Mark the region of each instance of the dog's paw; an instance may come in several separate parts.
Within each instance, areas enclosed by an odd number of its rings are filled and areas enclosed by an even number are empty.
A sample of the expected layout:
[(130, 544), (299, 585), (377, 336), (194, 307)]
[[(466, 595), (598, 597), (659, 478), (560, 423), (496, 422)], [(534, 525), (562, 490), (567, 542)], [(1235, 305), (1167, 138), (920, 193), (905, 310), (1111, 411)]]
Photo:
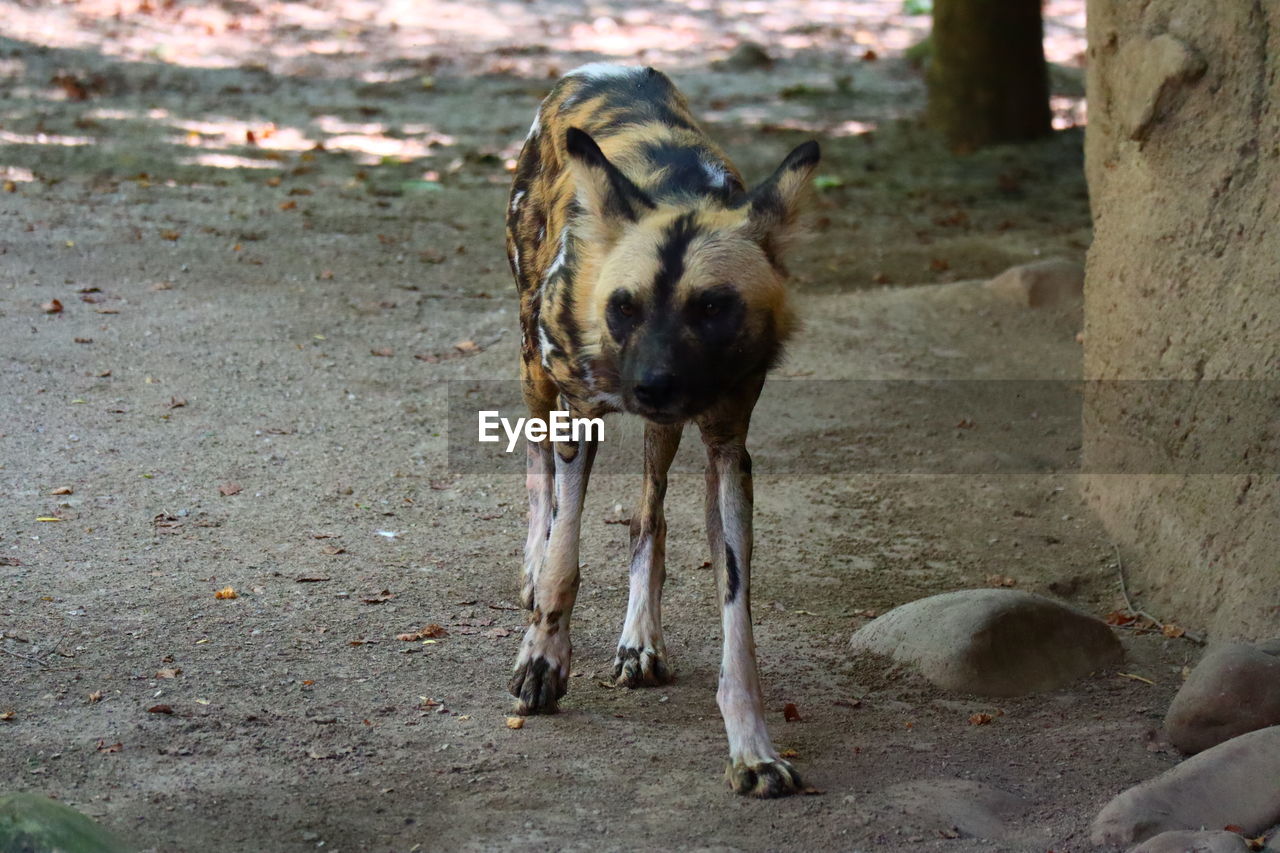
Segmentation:
[(515, 712), (522, 715), (556, 712), (558, 701), (567, 691), (571, 649), (567, 629), (549, 633), (536, 624), (527, 630), (509, 686), (509, 691), (516, 699)]
[(543, 657), (535, 657), (517, 666), (509, 685), (509, 691), (516, 699), (515, 712), (520, 715), (545, 714), (555, 713), (558, 709), (558, 701), (567, 691), (567, 681), (556, 666)]
[(619, 646), (614, 663), (614, 678), (617, 686), (631, 688), (660, 685), (672, 681), (673, 675), (666, 661), (664, 650), (650, 647), (640, 648)]
[(804, 788), (797, 771), (787, 761), (779, 759), (750, 762), (743, 759), (733, 759), (727, 764), (725, 776), (726, 780), (735, 793), (760, 798), (773, 798), (787, 796), (798, 793)]

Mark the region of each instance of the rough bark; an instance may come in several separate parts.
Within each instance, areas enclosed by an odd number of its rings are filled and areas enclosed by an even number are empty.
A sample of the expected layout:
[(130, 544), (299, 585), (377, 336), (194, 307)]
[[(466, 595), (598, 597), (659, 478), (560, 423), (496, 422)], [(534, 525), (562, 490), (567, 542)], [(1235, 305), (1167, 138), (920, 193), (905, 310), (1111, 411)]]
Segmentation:
[(1043, 49), (1043, 31), (1040, 0), (935, 0), (932, 57), (928, 72), (928, 118), (931, 125), (945, 136), (952, 149), (966, 151), (994, 143), (1025, 141), (1046, 135), (1051, 131), (1047, 70)]

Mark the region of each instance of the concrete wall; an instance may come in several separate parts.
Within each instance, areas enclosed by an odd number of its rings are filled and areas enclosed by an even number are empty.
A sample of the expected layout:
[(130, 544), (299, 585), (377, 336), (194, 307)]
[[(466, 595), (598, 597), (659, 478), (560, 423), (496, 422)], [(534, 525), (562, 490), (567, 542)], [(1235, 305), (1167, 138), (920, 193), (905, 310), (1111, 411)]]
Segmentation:
[(1087, 168), (1096, 232), (1087, 263), (1084, 369), (1089, 379), (1171, 379), (1179, 382), (1127, 383), (1094, 389), (1086, 410), (1085, 491), (1125, 556), (1132, 589), (1142, 606), (1164, 619), (1208, 631), (1213, 638), (1280, 636), (1280, 330), (1280, 4), (1272, 0), (1089, 0), (1089, 48)]

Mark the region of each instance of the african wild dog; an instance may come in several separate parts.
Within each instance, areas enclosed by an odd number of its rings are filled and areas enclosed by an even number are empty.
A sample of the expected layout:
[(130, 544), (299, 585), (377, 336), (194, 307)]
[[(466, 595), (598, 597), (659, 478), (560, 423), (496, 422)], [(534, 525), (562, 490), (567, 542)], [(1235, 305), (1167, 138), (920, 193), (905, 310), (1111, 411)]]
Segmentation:
[[(705, 520), (722, 603), (723, 659), (717, 696), (730, 742), (727, 780), (736, 792), (763, 797), (791, 794), (801, 786), (796, 771), (776, 753), (766, 729), (749, 612), (749, 583), (752, 548), (752, 471), (745, 443), (752, 409), (794, 323), (787, 301), (781, 257), (820, 154), (816, 142), (802, 144), (757, 188), (747, 191), (737, 170), (697, 126), (683, 97), (666, 76), (651, 68), (592, 64), (568, 73), (542, 103), (518, 161), (507, 217), (507, 253), (521, 299), (523, 393), (532, 417), (546, 419), (552, 408), (590, 417), (623, 410), (644, 417), (644, 485), (631, 525), (630, 599), (613, 669), (618, 685), (633, 687), (669, 681), (660, 617), (666, 534), (663, 504), (668, 472), (687, 421), (697, 423), (707, 451)], [(579, 583), (579, 537), (581, 513), (596, 444), (585, 442), (529, 443), (526, 482), (531, 507), (522, 578), (522, 602), (532, 613), (509, 687), (521, 714), (552, 712), (566, 691), (570, 665), (570, 617)]]

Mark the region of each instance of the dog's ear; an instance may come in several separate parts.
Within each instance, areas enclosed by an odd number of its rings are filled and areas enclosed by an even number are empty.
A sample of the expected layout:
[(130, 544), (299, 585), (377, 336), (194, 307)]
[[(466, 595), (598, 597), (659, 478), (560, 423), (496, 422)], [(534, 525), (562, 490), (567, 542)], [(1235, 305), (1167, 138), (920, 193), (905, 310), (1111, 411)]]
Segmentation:
[(581, 129), (574, 127), (566, 131), (565, 142), (576, 187), (577, 199), (589, 226), (604, 242), (613, 242), (627, 225), (635, 222), (647, 211), (655, 207), (653, 201), (615, 166), (609, 161), (593, 138)]
[(812, 176), (820, 159), (820, 149), (817, 142), (809, 141), (796, 147), (767, 180), (749, 192), (747, 229), (750, 236), (762, 246), (771, 261), (778, 263), (790, 239), (795, 233), (798, 219), (812, 191)]

